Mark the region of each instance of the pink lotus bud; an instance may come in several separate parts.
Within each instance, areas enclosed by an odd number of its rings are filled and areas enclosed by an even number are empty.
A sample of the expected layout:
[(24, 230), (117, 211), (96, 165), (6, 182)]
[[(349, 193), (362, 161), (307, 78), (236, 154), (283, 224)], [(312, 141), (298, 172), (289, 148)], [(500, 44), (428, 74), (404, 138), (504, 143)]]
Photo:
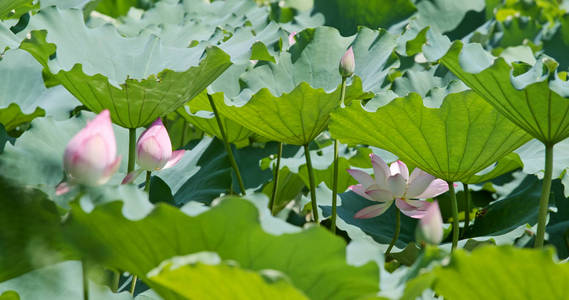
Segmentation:
[(346, 52), (341, 59), (339, 66), (339, 70), (342, 77), (348, 77), (352, 76), (355, 71), (355, 60), (353, 50), (351, 46)]
[(170, 167), (177, 163), (182, 157), (185, 150), (181, 150), (172, 152), (171, 142), (167, 131), (160, 118), (158, 118), (151, 126), (142, 133), (137, 142), (137, 162), (140, 167), (145, 170), (152, 171)]
[(441, 214), (439, 208), (438, 203), (435, 201), (430, 205), (425, 214), (419, 221), (419, 226), (417, 232), (417, 240), (426, 242), (430, 244), (438, 245), (442, 241), (443, 235), (443, 223)]
[(75, 135), (67, 145), (64, 154), (64, 169), (71, 183), (81, 184), (91, 186), (96, 186), (106, 183), (119, 167), (121, 158), (116, 156), (116, 143), (114, 134), (111, 123), (110, 114), (108, 110), (104, 110)]
[(289, 48), (290, 47), (296, 43), (295, 36), (297, 32), (295, 31), (294, 31), (290, 33), (288, 37), (289, 44)]

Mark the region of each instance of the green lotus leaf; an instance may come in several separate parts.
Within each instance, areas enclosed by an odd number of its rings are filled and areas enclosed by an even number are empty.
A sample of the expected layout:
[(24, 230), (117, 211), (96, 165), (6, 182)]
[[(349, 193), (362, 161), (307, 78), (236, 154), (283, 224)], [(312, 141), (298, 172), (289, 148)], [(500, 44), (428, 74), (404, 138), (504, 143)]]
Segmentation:
[[(176, 111), (185, 119), (185, 120), (210, 135), (222, 139), (217, 121), (212, 111), (207, 95), (207, 91), (204, 90), (201, 94), (197, 96), (191, 101), (187, 103)], [(233, 143), (245, 140), (254, 134), (253, 132), (224, 116), (220, 116), (228, 142)], [(224, 97), (223, 93), (218, 93), (211, 95), (213, 99), (218, 99), (217, 102), (223, 101)]]
[(286, 278), (274, 271), (261, 270), (256, 272), (244, 269), (232, 261), (223, 262), (215, 253), (202, 252), (196, 254), (169, 259), (161, 263), (159, 267), (149, 272), (149, 281), (178, 295), (180, 299), (268, 299), (308, 299), (303, 293), (293, 287)]
[(548, 80), (548, 74), (543, 75), (543, 70), (548, 62), (539, 61), (526, 73), (516, 76), (516, 70), (502, 58), (493, 59), (479, 47), (473, 44), (464, 45), (460, 42), (455, 42), (445, 56), (441, 59), (442, 63), (458, 77), (491, 104), (502, 114), (534, 137), (547, 144), (554, 144), (569, 136), (569, 101), (565, 98), (569, 96), (567, 83), (558, 78)]
[(15, 49), (7, 51), (0, 61), (0, 123), (2, 123), (7, 131), (10, 131), (21, 125), (30, 121), (37, 117), (44, 116), (45, 112), (42, 108), (38, 107), (38, 101), (47, 90), (44, 85), (41, 73), (42, 67), (33, 58), (33, 57), (24, 51)]
[[(0, 283), (0, 294), (4, 292), (0, 299), (5, 300), (47, 299), (72, 300), (83, 299), (82, 272), (82, 267), (80, 261), (66, 261), (57, 264), (44, 267), (25, 274), (19, 277)], [(133, 299), (129, 292), (113, 293), (108, 286), (100, 285), (100, 283), (90, 279), (89, 286), (89, 293), (90, 299), (125, 300)], [(14, 291), (18, 293), (20, 298), (10, 298), (4, 299), (3, 296), (10, 291)]]
[(168, 205), (157, 205), (154, 211), (145, 218), (138, 221), (127, 220), (122, 215), (120, 202), (98, 206), (89, 214), (74, 206), (65, 227), (67, 236), (76, 243), (77, 248), (91, 259), (106, 266), (131, 272), (152, 286), (152, 281), (147, 278), (148, 273), (166, 259), (205, 251), (217, 253), (221, 259), (236, 261), (242, 268), (253, 271), (269, 269), (280, 271), (289, 278), (292, 285), (312, 299), (352, 299), (376, 293), (378, 289), (378, 268), (373, 262), (357, 267), (346, 264), (345, 247), (343, 241), (329, 234), (324, 228), (312, 228), (296, 233), (282, 234), (277, 236), (266, 233), (259, 224), (259, 215), (256, 207), (248, 202), (238, 198), (229, 198), (209, 210), (194, 217), (190, 217), (177, 209)]
[[(555, 262), (553, 249), (520, 249), (509, 246), (494, 247), (488, 246), (475, 249), (472, 253), (461, 250), (454, 251), (450, 264), (444, 267), (437, 267), (432, 271), (418, 277), (411, 282), (424, 281), (429, 278), (423, 288), (431, 286), (435, 293), (447, 299), (562, 299), (569, 297), (569, 293), (566, 288), (566, 283), (569, 279), (569, 265)], [(527, 274), (539, 274), (539, 280)], [(410, 299), (406, 296), (401, 299)], [(501, 268), (495, 268), (497, 264)]]
[(65, 246), (64, 238), (61, 233), (61, 219), (57, 207), (45, 194), (38, 190), (19, 187), (4, 177), (0, 177), (0, 186), (2, 190), (0, 194), (0, 246), (0, 282), (13, 278), (39, 267), (55, 263), (60, 261), (71, 253)]
[(401, 160), (406, 161), (439, 178), (449, 181), (461, 181), (467, 183), (477, 180), (475, 175), (530, 140), (530, 136), (517, 127), (474, 92), (467, 91), (446, 96), (440, 108), (427, 108), (418, 94), (412, 93), (404, 98), (398, 98), (374, 112), (366, 111), (359, 102), (355, 102), (350, 106), (333, 113), (330, 128), (332, 136), (347, 144), (369, 144), (389, 151), (398, 156)]
[(34, 6), (33, 0), (6, 0), (0, 2), (0, 20), (10, 18), (19, 18), (23, 14), (33, 8)]
[[(256, 93), (244, 106), (228, 106), (223, 99), (218, 98), (214, 99), (217, 107), (221, 114), (254, 132), (269, 139), (295, 145), (307, 145), (327, 127), (330, 113), (340, 106), (340, 87), (329, 94), (322, 89), (314, 89), (307, 83), (302, 82), (291, 93), (284, 93), (280, 96), (273, 96), (268, 89), (263, 89)], [(347, 95), (358, 95), (347, 97), (348, 99), (362, 97), (361, 81), (356, 79), (353, 84), (347, 88)]]
[(413, 1), (408, 0), (386, 1), (385, 0), (375, 1), (339, 0), (315, 0), (314, 6), (314, 11), (324, 14), (326, 18), (326, 25), (332, 26), (337, 28), (345, 35), (355, 34), (359, 26), (366, 26), (372, 28), (384, 27), (385, 28), (402, 21), (414, 14), (417, 10)]
[[(242, 75), (240, 79), (246, 84), (246, 88), (255, 93), (264, 88), (269, 89), (273, 95), (279, 95), (290, 92), (301, 83), (305, 82), (314, 88), (322, 88), (328, 92), (334, 90), (341, 82), (341, 76), (338, 70), (339, 61), (349, 47), (353, 48), (356, 66), (353, 79), (360, 77), (362, 84), (362, 89), (366, 92), (371, 91), (375, 92), (380, 91), (389, 72), (393, 68), (399, 66), (399, 61), (393, 53), (397, 43), (397, 37), (383, 30), (373, 30), (362, 27), (354, 37), (342, 37), (336, 29), (327, 27), (319, 27), (314, 29), (306, 29), (296, 35), (296, 43), (286, 52), (281, 53), (277, 60), (278, 64), (269, 63), (256, 67)], [(239, 97), (241, 101), (247, 100), (251, 94), (247, 91)], [(230, 96), (234, 102), (235, 97)]]
[[(113, 121), (118, 125), (129, 128), (137, 128), (148, 124), (157, 118), (173, 111), (197, 95), (219, 76), (230, 64), (229, 56), (218, 48), (200, 45), (190, 48), (175, 48), (163, 46), (156, 36), (142, 36), (131, 38), (122, 38), (112, 26), (104, 26), (88, 28), (84, 23), (81, 11), (72, 9), (64, 10), (51, 7), (39, 12), (32, 20), (30, 27), (35, 30), (48, 30), (47, 35), (35, 32), (36, 37), (25, 41), (23, 47), (47, 67), (64, 86), (85, 105), (93, 111), (98, 112), (104, 109), (110, 109)], [(56, 44), (55, 58), (48, 59), (52, 54), (53, 48), (52, 44)]]

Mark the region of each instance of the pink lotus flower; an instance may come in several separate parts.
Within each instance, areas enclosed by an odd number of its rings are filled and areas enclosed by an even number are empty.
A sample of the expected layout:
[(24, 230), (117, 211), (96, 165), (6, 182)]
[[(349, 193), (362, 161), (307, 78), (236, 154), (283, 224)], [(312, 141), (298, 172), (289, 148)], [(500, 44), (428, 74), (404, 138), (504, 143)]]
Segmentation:
[(120, 164), (121, 158), (116, 156), (116, 143), (114, 134), (111, 123), (110, 114), (108, 110), (104, 110), (98, 115), (73, 137), (67, 145), (64, 154), (64, 169), (67, 175), (68, 183), (59, 184), (56, 194), (63, 194), (69, 190), (69, 184), (81, 184), (89, 186), (95, 186), (105, 184), (117, 170)]
[(357, 218), (371, 218), (383, 214), (391, 205), (394, 201), (401, 212), (410, 217), (419, 219), (425, 216), (432, 203), (426, 201), (416, 200), (421, 199), (431, 198), (441, 194), (448, 190), (448, 184), (441, 179), (437, 179), (433, 176), (416, 167), (410, 175), (407, 167), (403, 162), (399, 161), (392, 163), (390, 167), (377, 155), (371, 153), (370, 157), (374, 171), (375, 178), (360, 170), (348, 169), (347, 171), (360, 183), (350, 187), (351, 190), (365, 198), (372, 201), (379, 202), (379, 204), (369, 206), (357, 212), (354, 217)]
[(339, 69), (341, 76), (346, 77), (348, 77), (352, 76), (355, 71), (355, 60), (353, 50), (351, 46), (345, 53), (340, 60)]
[(420, 219), (419, 224), (417, 235), (418, 235), (418, 240), (422, 240), (426, 242), (431, 244), (438, 245), (442, 241), (443, 235), (443, 222), (441, 214), (439, 208), (438, 204), (435, 200), (429, 207), (426, 212), (424, 216)]
[(142, 133), (137, 142), (137, 156), (136, 160), (140, 168), (128, 174), (123, 180), (123, 184), (133, 182), (143, 170), (154, 171), (169, 168), (175, 165), (182, 157), (185, 152), (185, 150), (172, 151), (171, 142), (167, 131), (160, 118), (158, 118), (151, 126)]
[(293, 46), (296, 43), (295, 36), (297, 33), (298, 32), (294, 31), (290, 33), (288, 37), (289, 45), (289, 47)]

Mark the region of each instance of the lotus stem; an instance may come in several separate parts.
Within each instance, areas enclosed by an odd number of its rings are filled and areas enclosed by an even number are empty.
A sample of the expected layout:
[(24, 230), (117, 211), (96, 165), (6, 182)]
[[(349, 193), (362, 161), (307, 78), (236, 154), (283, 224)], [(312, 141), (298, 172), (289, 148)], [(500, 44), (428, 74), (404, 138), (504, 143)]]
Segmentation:
[(87, 264), (85, 260), (81, 260), (82, 270), (82, 278), (83, 294), (83, 298), (84, 300), (88, 300), (89, 298), (89, 286), (88, 277), (87, 272), (88, 274)]
[[(334, 138), (334, 160), (333, 177), (332, 200), (332, 206), (330, 230), (334, 235), (336, 231), (337, 207), (337, 201), (338, 179), (338, 173), (339, 163), (338, 159), (339, 145), (338, 141)], [(341, 106), (344, 103), (346, 86), (346, 81), (347, 77), (343, 76), (341, 86), (341, 95), (340, 102)]]
[(385, 257), (387, 261), (387, 259), (391, 252), (391, 251), (398, 239), (400, 231), (400, 213), (399, 209), (396, 208), (396, 219), (395, 230), (394, 235), (385, 253)]
[(269, 208), (272, 215), (276, 214), (275, 213), (275, 204), (277, 196), (278, 191), (279, 177), (279, 173), (280, 165), (282, 154), (282, 149), (283, 147), (282, 142), (279, 142), (278, 145), (277, 159), (276, 164), (274, 169), (273, 188), (271, 198), (269, 204)]
[(111, 284), (111, 288), (112, 292), (118, 292), (120, 277), (120, 273), (117, 271), (113, 271), (113, 276)]
[(145, 182), (144, 191), (149, 192), (150, 187), (151, 175), (151, 171), (146, 171), (146, 178)]
[(465, 222), (464, 229), (462, 233), (462, 236), (464, 236), (468, 230), (469, 229), (470, 219), (470, 209), (471, 195), (468, 184), (464, 183), (463, 182), (463, 187), (465, 195), (465, 207), (464, 211), (465, 215)]
[(313, 217), (315, 223), (319, 224), (319, 219), (317, 207), (315, 182), (312, 165), (310, 154), (308, 147), (308, 144), (305, 144), (304, 147), (308, 175), (309, 181), (311, 198), (311, 202)]
[(542, 187), (542, 192), (540, 200), (540, 204), (538, 218), (538, 224), (534, 248), (542, 248), (544, 243), (545, 229), (546, 225), (546, 221), (548, 213), (548, 206), (551, 187), (552, 182), (553, 160), (553, 150), (554, 144), (545, 144), (546, 151), (545, 156), (545, 169)]
[(224, 144), (230, 160), (230, 162), (235, 173), (239, 184), (242, 195), (246, 195), (246, 192), (242, 178), (237, 164), (233, 155), (231, 147), (229, 143), (220, 117), (212, 97), (209, 93), (207, 95), (218, 125)]
[(130, 294), (134, 297), (134, 294), (136, 286), (137, 280), (137, 276), (135, 275), (133, 275), (133, 278), (131, 283), (130, 290), (129, 289)]
[(134, 169), (136, 157), (136, 129), (134, 128), (129, 128), (129, 152), (128, 157), (127, 174), (133, 171)]
[(452, 245), (451, 252), (453, 252), (456, 248), (458, 244), (459, 236), (459, 227), (458, 212), (458, 208), (456, 196), (453, 182), (449, 181), (448, 182), (449, 190), (449, 194), (451, 202), (452, 218), (453, 218), (452, 229)]

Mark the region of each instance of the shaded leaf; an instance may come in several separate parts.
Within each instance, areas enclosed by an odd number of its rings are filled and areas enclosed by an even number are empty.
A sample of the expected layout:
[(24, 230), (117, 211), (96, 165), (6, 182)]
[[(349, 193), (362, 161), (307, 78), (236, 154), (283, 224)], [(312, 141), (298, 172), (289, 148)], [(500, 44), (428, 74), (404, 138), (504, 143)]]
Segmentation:
[[(120, 211), (120, 201), (97, 207), (89, 215), (75, 206), (66, 226), (68, 235), (76, 242), (76, 246), (91, 258), (107, 266), (131, 272), (138, 275), (151, 285), (145, 278), (147, 273), (165, 259), (177, 256), (206, 251), (216, 252), (223, 260), (235, 260), (243, 268), (254, 271), (268, 269), (280, 271), (289, 277), (293, 285), (313, 299), (338, 299), (353, 298), (377, 292), (378, 268), (371, 263), (358, 267), (348, 266), (345, 261), (345, 250), (342, 241), (320, 228), (313, 228), (294, 234), (270, 235), (264, 232), (259, 225), (257, 209), (252, 205), (240, 199), (230, 198), (210, 210), (195, 217), (190, 217), (170, 206), (160, 204), (148, 217), (135, 222), (124, 219)], [(346, 275), (339, 278), (338, 273)]]

